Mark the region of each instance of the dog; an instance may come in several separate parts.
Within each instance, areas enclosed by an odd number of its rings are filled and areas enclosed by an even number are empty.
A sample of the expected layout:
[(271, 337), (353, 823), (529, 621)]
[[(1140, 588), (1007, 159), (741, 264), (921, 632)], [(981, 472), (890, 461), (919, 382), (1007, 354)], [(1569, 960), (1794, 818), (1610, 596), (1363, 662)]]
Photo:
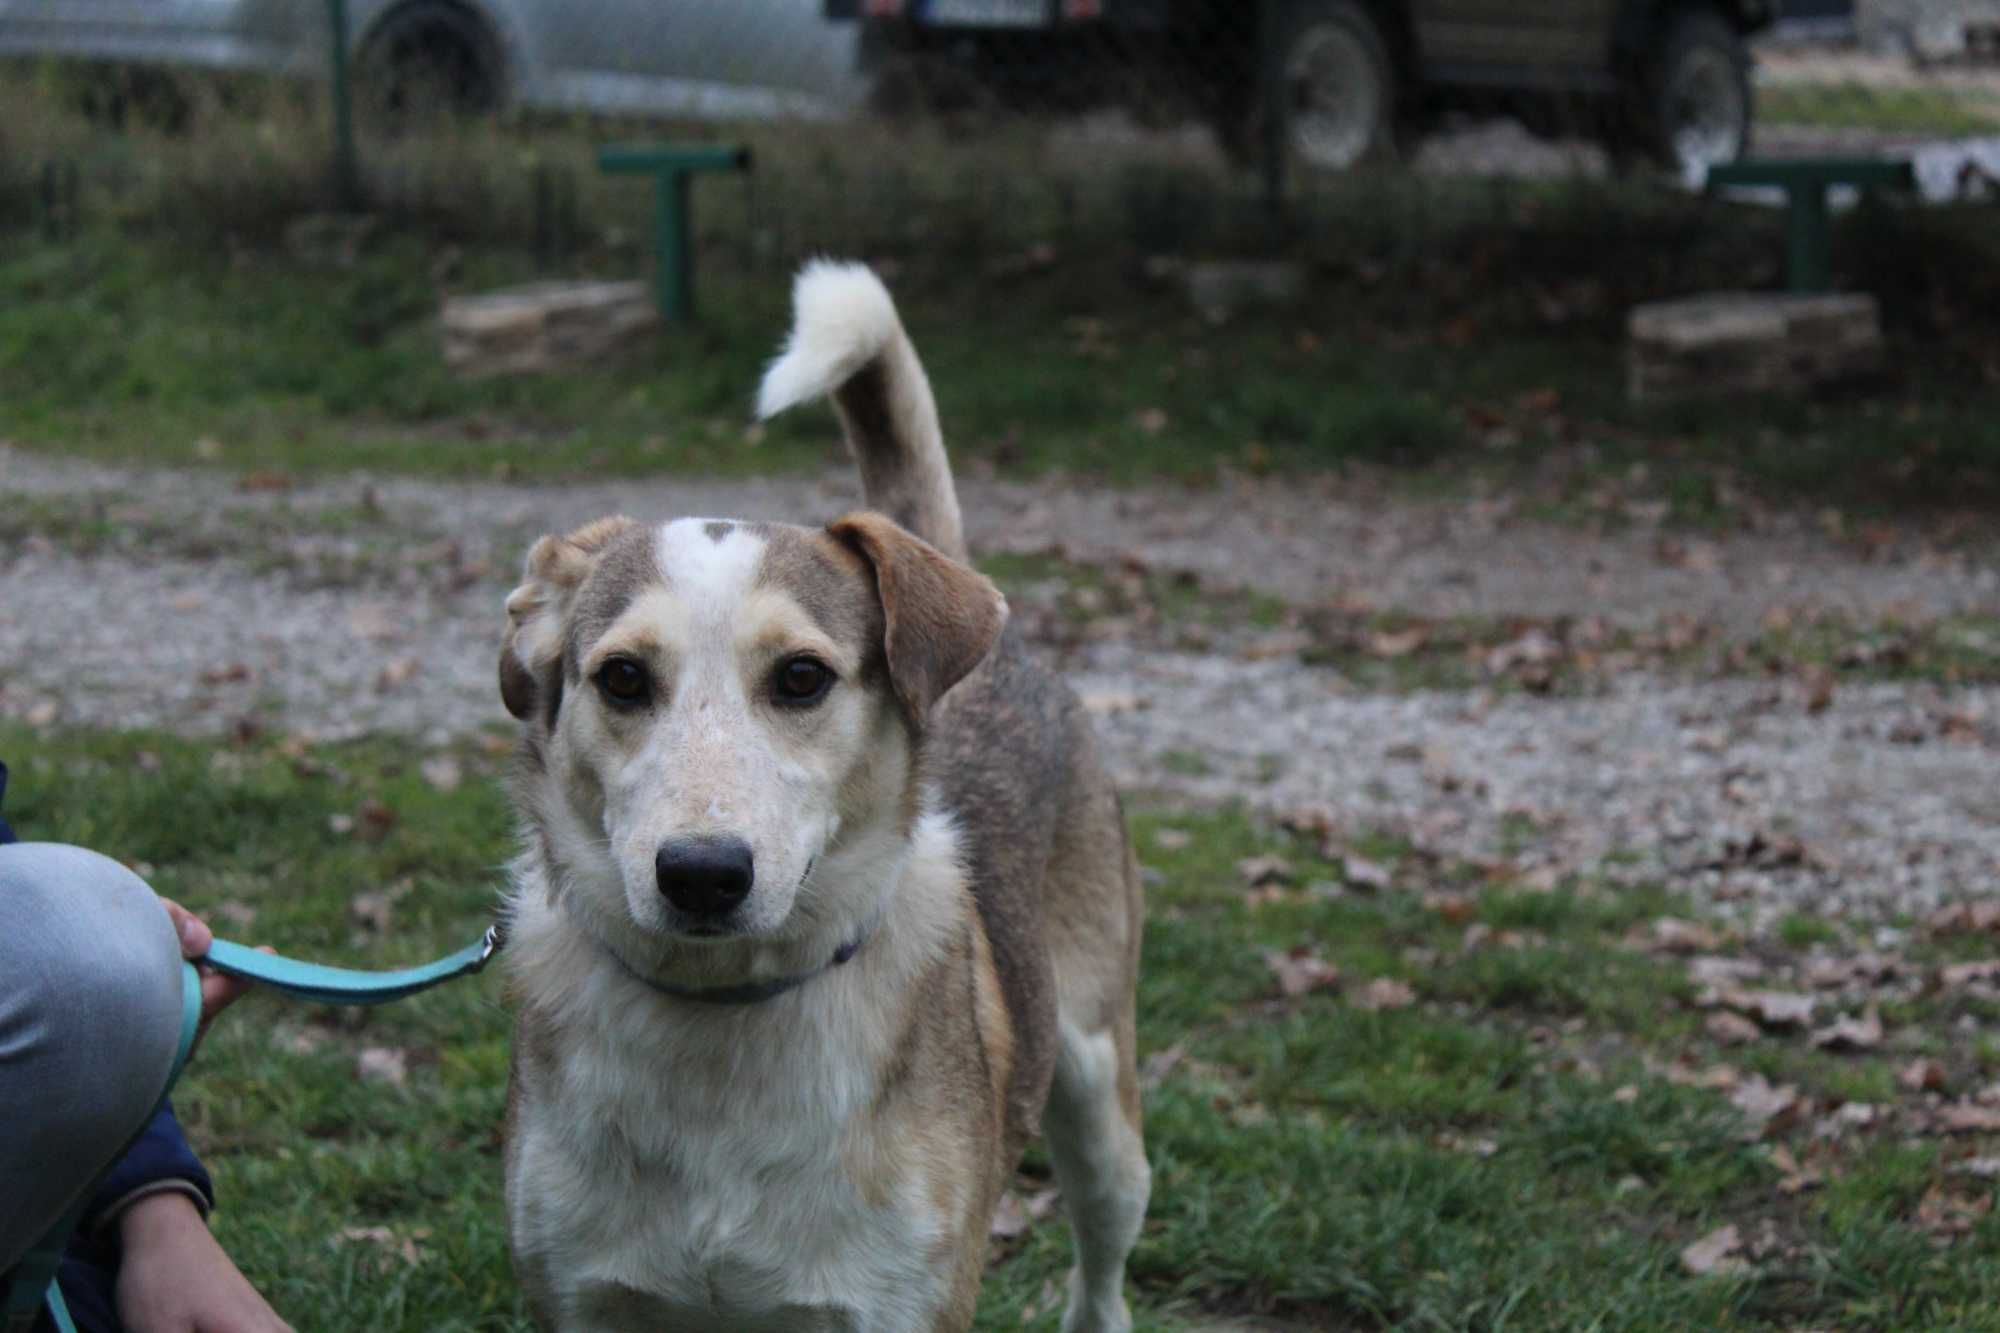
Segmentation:
[(995, 1204), (1028, 1140), (1043, 1131), (1077, 1245), (1063, 1327), (1071, 1333), (1129, 1329), (1122, 1278), (1150, 1196), (1133, 1045), (1143, 895), (1119, 803), (1078, 700), (1028, 655), (997, 588), (970, 567), (932, 390), (887, 290), (867, 267), (814, 261), (796, 277), (794, 330), (760, 385), (760, 416), (830, 396), (871, 506), (821, 528), (690, 518), (650, 526), (614, 517), (535, 542), (507, 606), (500, 693), (521, 727), (514, 781), (524, 846), (511, 869), (504, 964), (515, 1017), (504, 1167), (511, 1248), (530, 1314), (546, 1331), (961, 1330), (972, 1322)]

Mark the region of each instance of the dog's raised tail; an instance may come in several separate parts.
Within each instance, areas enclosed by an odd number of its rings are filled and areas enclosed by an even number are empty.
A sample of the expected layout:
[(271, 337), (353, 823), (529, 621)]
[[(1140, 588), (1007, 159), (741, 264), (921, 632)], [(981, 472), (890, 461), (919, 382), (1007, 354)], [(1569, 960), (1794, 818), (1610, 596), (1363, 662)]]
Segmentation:
[(950, 556), (967, 560), (959, 508), (928, 379), (883, 283), (866, 265), (814, 259), (803, 267), (794, 284), (794, 324), (786, 346), (764, 374), (757, 401), (757, 416), (765, 419), (809, 399), (831, 395), (861, 474), (866, 502)]

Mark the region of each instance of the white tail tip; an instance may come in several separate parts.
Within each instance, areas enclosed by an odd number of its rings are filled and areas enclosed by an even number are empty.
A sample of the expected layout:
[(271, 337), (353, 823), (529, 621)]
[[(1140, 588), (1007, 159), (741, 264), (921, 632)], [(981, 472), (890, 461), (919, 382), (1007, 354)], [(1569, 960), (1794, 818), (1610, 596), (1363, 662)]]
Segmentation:
[(879, 278), (865, 264), (818, 259), (810, 261), (798, 273), (793, 288), (794, 322), (788, 342), (763, 376), (757, 400), (757, 416), (764, 420), (795, 405), (832, 393), (876, 357), (900, 334), (900, 324), (892, 299)]

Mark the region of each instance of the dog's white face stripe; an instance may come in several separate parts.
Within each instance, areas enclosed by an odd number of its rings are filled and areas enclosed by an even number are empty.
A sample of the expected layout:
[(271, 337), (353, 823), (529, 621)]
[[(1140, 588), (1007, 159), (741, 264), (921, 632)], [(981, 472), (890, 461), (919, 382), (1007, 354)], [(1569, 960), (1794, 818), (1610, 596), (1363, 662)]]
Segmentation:
[(683, 601), (698, 633), (727, 625), (754, 585), (767, 545), (762, 537), (738, 523), (689, 517), (660, 525), (654, 546), (660, 568), (667, 573), (673, 592)]

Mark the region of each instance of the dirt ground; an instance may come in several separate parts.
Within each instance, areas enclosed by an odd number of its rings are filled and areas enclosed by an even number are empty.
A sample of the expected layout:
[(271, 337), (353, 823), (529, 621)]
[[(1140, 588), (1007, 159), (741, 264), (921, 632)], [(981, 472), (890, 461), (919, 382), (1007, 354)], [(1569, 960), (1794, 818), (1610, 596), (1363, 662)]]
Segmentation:
[[(1580, 688), (1539, 693), (1496, 680), (1449, 688), (1358, 680), (1337, 665), (1314, 665), (1284, 631), (1230, 620), (1196, 634), (1162, 614), (1077, 620), (1060, 578), (1016, 586), (1015, 609), (1094, 708), (1119, 777), (1140, 798), (1243, 805), (1350, 836), (1381, 832), (1407, 838), (1419, 853), (1487, 861), (1546, 883), (1576, 871), (1656, 879), (1764, 923), (1788, 912), (1855, 912), (1883, 922), (2000, 886), (2000, 690), (1933, 678), (1812, 680), (1643, 657)], [(213, 734), (250, 726), (329, 737), (388, 729), (438, 741), (506, 723), (492, 678), (502, 600), (528, 541), (607, 512), (825, 520), (859, 500), (849, 477), (519, 487), (351, 478), (303, 484), (198, 471), (110, 469), (0, 448), (0, 486), (18, 513), (0, 533), (0, 717)], [(975, 551), (1051, 558), (1059, 566), (1177, 573), (1211, 605), (1272, 598), (1293, 609), (1335, 606), (1412, 617), (1648, 629), (1692, 625), (1712, 643), (1755, 634), (1776, 615), (1918, 625), (2000, 614), (2000, 565), (1989, 548), (1874, 528), (1862, 539), (1819, 516), (1751, 515), (1736, 536), (1676, 536), (1641, 508), (1616, 525), (1555, 525), (1520, 516), (1506, 500), (1409, 500), (1352, 483), (1240, 480), (1209, 489), (1106, 490), (1069, 482), (1003, 483), (966, 479), (961, 490)]]

